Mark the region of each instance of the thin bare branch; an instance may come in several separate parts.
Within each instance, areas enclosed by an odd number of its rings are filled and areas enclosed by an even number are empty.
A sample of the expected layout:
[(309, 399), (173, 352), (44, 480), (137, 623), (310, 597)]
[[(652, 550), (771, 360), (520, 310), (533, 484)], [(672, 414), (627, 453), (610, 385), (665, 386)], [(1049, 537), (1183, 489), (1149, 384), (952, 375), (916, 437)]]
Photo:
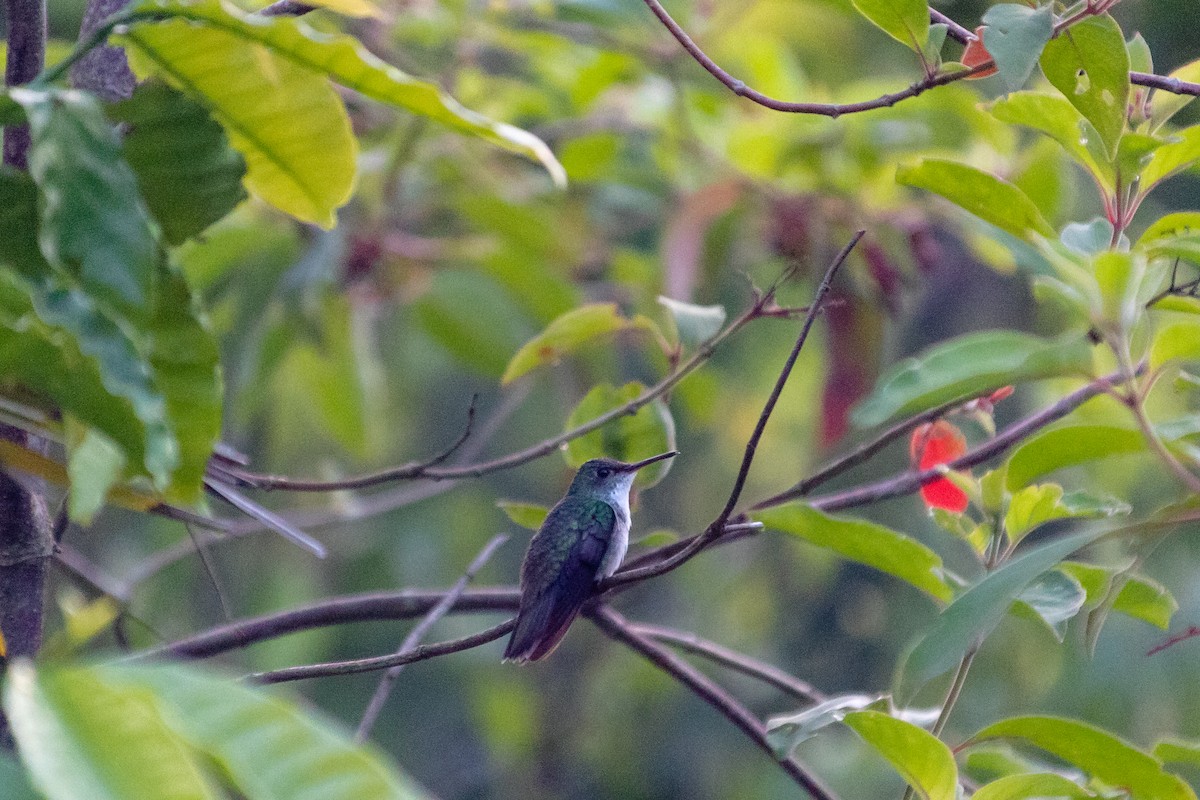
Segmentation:
[(835, 800), (836, 796), (819, 781), (807, 767), (791, 756), (779, 758), (767, 740), (765, 725), (728, 692), (703, 673), (639, 631), (621, 615), (606, 605), (600, 605), (586, 613), (592, 622), (611, 638), (629, 647), (692, 690), (697, 696), (718, 711), (779, 765), (788, 776), (816, 800)]
[[(1039, 430), (1061, 419), (1087, 401), (1110, 390), (1121, 382), (1121, 373), (1113, 373), (1092, 381), (1042, 410), (1016, 423), (957, 459), (941, 467), (920, 471), (910, 471), (886, 480), (809, 500), (811, 506), (826, 511), (833, 511), (868, 504), (918, 491), (920, 487), (942, 476), (941, 469), (966, 470), (988, 461)], [(794, 488), (754, 504), (750, 510), (758, 510), (783, 504), (801, 496)]]
[[(142, 653), (138, 657), (170, 656), (195, 659), (206, 658), (300, 631), (355, 622), (412, 619), (426, 614), (444, 598), (446, 590), (409, 590), (369, 593), (326, 599), (308, 605), (225, 624)], [(468, 613), (516, 611), (521, 593), (515, 585), (465, 590), (454, 602), (452, 613)]]
[[(680, 551), (658, 563), (621, 571), (600, 583), (599, 591), (663, 574), (683, 564), (724, 533), (726, 524), (730, 519), (738, 503), (766, 425), (806, 341), (836, 273), (865, 233), (860, 229), (838, 254), (827, 269), (811, 303), (800, 333), (757, 420), (755, 428), (746, 445), (741, 464), (732, 489), (722, 510), (706, 530)], [(774, 303), (770, 290), (756, 306)]]
[[(491, 539), (468, 566), (462, 575), (437, 604), (418, 622), (404, 639), (397, 653), (402, 654), (415, 648), (435, 623), (450, 611), (475, 575), (487, 562), (496, 550), (508, 540), (508, 534), (499, 534)], [(361, 719), (355, 735), (356, 741), (365, 741), (384, 706), (396, 681), (405, 665), (401, 664), (388, 669), (381, 679)]]
[(376, 657), (298, 666), (251, 674), (246, 679), (265, 684), (280, 683), (322, 677), (340, 676), (380, 670), (463, 651), (492, 642), (510, 633), (516, 627), (515, 617), (483, 631), (456, 639), (428, 645), (421, 645), (400, 653)]
[(203, 483), (206, 490), (225, 501), (252, 518), (297, 545), (308, 550), (319, 558), (324, 558), (328, 553), (322, 544), (281, 516), (246, 497), (232, 487), (210, 475), (204, 478)]
[(803, 702), (810, 703), (821, 703), (827, 698), (824, 694), (807, 683), (772, 665), (703, 638), (694, 633), (646, 623), (630, 623), (630, 630), (637, 633), (668, 644), (688, 652), (705, 657), (713, 662), (754, 678), (774, 687)]

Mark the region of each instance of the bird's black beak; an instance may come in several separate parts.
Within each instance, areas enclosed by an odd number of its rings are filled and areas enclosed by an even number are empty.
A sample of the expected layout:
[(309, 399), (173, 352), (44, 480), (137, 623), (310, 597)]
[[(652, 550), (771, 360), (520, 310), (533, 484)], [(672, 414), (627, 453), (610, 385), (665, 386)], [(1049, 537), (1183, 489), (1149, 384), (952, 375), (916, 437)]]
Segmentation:
[(674, 457), (680, 453), (673, 450), (650, 457), (636, 462), (624, 464), (620, 470), (630, 472), (639, 470), (653, 463)]

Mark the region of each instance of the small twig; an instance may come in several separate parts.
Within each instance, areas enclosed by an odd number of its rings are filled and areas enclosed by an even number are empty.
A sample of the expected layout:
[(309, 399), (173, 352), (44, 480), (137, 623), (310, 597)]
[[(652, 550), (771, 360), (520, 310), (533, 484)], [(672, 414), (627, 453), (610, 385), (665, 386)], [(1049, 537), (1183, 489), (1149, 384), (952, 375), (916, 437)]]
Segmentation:
[[(372, 485), (376, 481), (364, 482), (373, 476), (363, 476), (343, 480), (321, 481), (312, 481), (257, 473), (224, 463), (218, 468), (248, 485), (261, 490), (277, 489), (296, 492), (321, 492), (360, 489)], [(476, 405), (478, 398), (477, 394), (472, 397), (467, 413), (467, 419), (463, 431), (452, 444), (428, 460), (400, 468), (418, 475), (446, 461), (467, 441), (471, 434), (476, 414)]]
[(700, 637), (693, 633), (645, 623), (630, 623), (630, 629), (637, 633), (701, 656), (730, 669), (752, 677), (776, 688), (805, 703), (823, 702), (826, 698), (824, 694), (807, 683), (772, 665)]
[(1130, 80), (1133, 84), (1152, 88), (1174, 94), (1183, 95), (1200, 96), (1200, 83), (1189, 82), (1167, 76), (1137, 72), (1130, 72)]
[(494, 472), (519, 466), (558, 451), (562, 445), (594, 431), (623, 416), (631, 415), (672, 389), (688, 375), (708, 360), (722, 342), (752, 320), (769, 316), (760, 303), (756, 303), (699, 348), (692, 356), (663, 379), (632, 400), (581, 425), (516, 452), (487, 461), (440, 468), (427, 462), (411, 463), (334, 481), (308, 481), (278, 476), (258, 476), (255, 485), (262, 488), (295, 489), (305, 491), (334, 491), (366, 488), (401, 481), (423, 479), (438, 481), (482, 476)]
[(808, 768), (792, 756), (778, 757), (767, 740), (765, 725), (736, 699), (710, 678), (636, 629), (627, 619), (606, 605), (599, 605), (587, 612), (589, 619), (611, 638), (629, 647), (692, 690), (696, 695), (718, 711), (778, 764), (790, 778), (817, 800), (835, 800), (836, 796), (817, 779)]
[(1185, 630), (1177, 634), (1173, 635), (1165, 641), (1151, 648), (1146, 654), (1148, 657), (1155, 655), (1172, 647), (1181, 642), (1195, 637), (1200, 636), (1200, 626), (1192, 625)]
[[(308, 605), (225, 624), (138, 654), (138, 658), (167, 656), (194, 659), (207, 658), (300, 631), (358, 622), (417, 618), (426, 614), (442, 600), (447, 590), (409, 590), (369, 593), (326, 599)], [(515, 611), (518, 607), (521, 592), (514, 586), (465, 590), (455, 601), (452, 613), (502, 612)]]
[[(708, 528), (683, 549), (660, 562), (619, 572), (599, 584), (599, 591), (663, 574), (686, 562), (714, 540), (721, 536), (739, 501), (765, 427), (803, 348), (835, 275), (865, 233), (860, 229), (836, 256), (826, 271), (810, 306), (800, 333), (781, 370), (746, 445), (739, 471), (724, 507)], [(767, 305), (774, 301), (769, 291), (756, 305)]]
[(480, 632), (456, 639), (428, 645), (420, 645), (402, 653), (376, 657), (298, 666), (251, 674), (246, 680), (267, 684), (287, 682), (322, 677), (339, 676), (381, 670), (471, 649), (496, 640), (511, 632), (516, 626), (516, 617)]
[[(986, 462), (1041, 429), (1062, 418), (1090, 399), (1106, 392), (1123, 378), (1120, 373), (1113, 373), (1092, 381), (1042, 410), (1016, 423), (957, 459), (943, 466), (922, 471), (909, 471), (889, 479), (809, 500), (811, 506), (826, 511), (834, 511), (867, 504), (915, 492), (922, 486), (943, 476), (942, 469), (965, 470)], [(794, 488), (753, 504), (751, 511), (777, 506), (800, 497)]]
[(201, 546), (191, 525), (185, 522), (184, 526), (200, 560), (206, 574), (213, 588), (221, 608), (223, 617), (226, 622), (231, 621), (233, 617), (227, 597), (219, 579), (214, 565), (205, 549)]
[[(5, 72), (5, 86), (10, 87), (30, 83), (43, 69), (47, 36), (47, 13), (45, 0), (5, 0), (4, 7), (7, 26), (7, 54)], [(31, 143), (29, 126), (25, 124), (4, 127), (3, 135), (3, 164), (22, 170), (26, 169), (28, 151)]]
[(872, 439), (832, 461), (788, 490), (797, 492), (799, 496), (805, 496), (818, 486), (867, 461), (890, 444), (924, 423), (939, 419), (965, 402), (961, 400), (953, 400), (901, 421)]
[[(403, 641), (397, 653), (402, 654), (415, 648), (433, 625), (450, 611), (475, 575), (491, 557), (496, 550), (508, 540), (508, 534), (499, 534), (491, 539), (468, 566), (462, 575), (440, 600), (413, 628)], [(355, 735), (356, 742), (365, 741), (384, 706), (396, 681), (405, 666), (401, 664), (388, 669), (381, 679), (361, 719)]]
[(930, 7), (929, 12), (932, 23), (947, 25), (947, 36), (961, 44), (965, 45), (976, 37), (973, 32), (939, 11)]
[(327, 552), (322, 544), (279, 515), (244, 496), (231, 487), (209, 475), (203, 481), (205, 489), (229, 503), (242, 512), (299, 546), (308, 550), (319, 558), (324, 558)]

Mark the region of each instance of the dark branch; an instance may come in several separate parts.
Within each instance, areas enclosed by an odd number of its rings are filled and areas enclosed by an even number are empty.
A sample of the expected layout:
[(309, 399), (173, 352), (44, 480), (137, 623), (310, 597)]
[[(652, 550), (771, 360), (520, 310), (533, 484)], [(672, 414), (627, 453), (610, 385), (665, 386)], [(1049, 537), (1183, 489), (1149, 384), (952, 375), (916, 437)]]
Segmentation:
[[(600, 591), (663, 574), (683, 564), (724, 533), (726, 525), (738, 503), (756, 453), (757, 447), (768, 421), (810, 332), (835, 275), (866, 231), (859, 230), (838, 254), (827, 269), (810, 306), (800, 333), (759, 416), (754, 430), (747, 443), (741, 464), (732, 489), (723, 509), (706, 530), (680, 551), (658, 563), (621, 571), (599, 584)], [(771, 291), (756, 306), (772, 303)]]
[(696, 695), (718, 711), (778, 764), (788, 776), (817, 800), (835, 800), (835, 795), (820, 783), (807, 767), (791, 756), (779, 758), (768, 743), (765, 725), (735, 698), (707, 676), (639, 631), (621, 615), (607, 606), (599, 605), (588, 613), (589, 619), (611, 638), (629, 647), (692, 690)]
[[(404, 639), (397, 653), (402, 654), (416, 648), (432, 626), (451, 610), (469, 583), (497, 549), (510, 538), (505, 534), (499, 534), (491, 539), (468, 566), (462, 575), (439, 602), (426, 614)], [(356, 740), (360, 742), (365, 740), (387, 700), (394, 684), (405, 666), (401, 664), (389, 669), (381, 679), (361, 719), (355, 735)]]
[(671, 645), (688, 652), (701, 656), (730, 669), (752, 677), (776, 688), (803, 702), (823, 702), (826, 698), (824, 694), (807, 683), (774, 666), (700, 637), (693, 633), (656, 625), (640, 623), (630, 623), (630, 630), (634, 632)]
[[(359, 622), (416, 618), (428, 613), (446, 594), (446, 590), (404, 590), (395, 592), (361, 594), (324, 600), (309, 605), (225, 624), (143, 653), (138, 656), (172, 656), (186, 658), (206, 658), (285, 635), (310, 629)], [(494, 612), (516, 611), (521, 594), (515, 586), (465, 590), (454, 604), (453, 613)]]
[[(43, 69), (47, 34), (46, 0), (5, 0), (5, 17), (7, 25), (7, 61), (5, 71), (5, 85), (9, 87), (25, 84), (33, 80)], [(28, 151), (30, 144), (30, 132), (27, 124), (4, 127), (3, 164), (22, 170), (26, 169)]]
[(287, 682), (322, 677), (341, 676), (390, 668), (467, 650), (496, 640), (510, 633), (516, 625), (516, 617), (480, 632), (456, 639), (429, 645), (421, 645), (397, 654), (368, 658), (291, 667), (248, 675), (247, 680), (268, 684)]
[[(970, 469), (988, 461), (1039, 430), (1061, 419), (1092, 398), (1107, 392), (1121, 381), (1121, 374), (1115, 373), (1096, 379), (1039, 412), (1011, 426), (959, 458), (941, 467), (922, 471), (910, 471), (887, 480), (808, 500), (810, 506), (826, 511), (833, 511), (868, 504), (918, 491), (920, 487), (942, 476), (944, 468), (957, 471)], [(758, 510), (782, 504), (801, 496), (796, 489), (791, 489), (754, 504), (750, 510)]]

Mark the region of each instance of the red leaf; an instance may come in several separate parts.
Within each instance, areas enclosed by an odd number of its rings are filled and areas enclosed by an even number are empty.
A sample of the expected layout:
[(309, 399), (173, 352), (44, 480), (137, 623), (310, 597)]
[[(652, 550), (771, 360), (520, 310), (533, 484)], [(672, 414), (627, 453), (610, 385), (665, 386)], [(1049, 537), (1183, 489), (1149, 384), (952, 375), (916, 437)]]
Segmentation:
[[(982, 37), (984, 26), (976, 28), (975, 35), (966, 45), (961, 61), (965, 67), (972, 68), (992, 60), (992, 56), (987, 50), (983, 43)], [(994, 66), (984, 70), (979, 73), (968, 78), (972, 80), (983, 78), (996, 74), (997, 70)]]

